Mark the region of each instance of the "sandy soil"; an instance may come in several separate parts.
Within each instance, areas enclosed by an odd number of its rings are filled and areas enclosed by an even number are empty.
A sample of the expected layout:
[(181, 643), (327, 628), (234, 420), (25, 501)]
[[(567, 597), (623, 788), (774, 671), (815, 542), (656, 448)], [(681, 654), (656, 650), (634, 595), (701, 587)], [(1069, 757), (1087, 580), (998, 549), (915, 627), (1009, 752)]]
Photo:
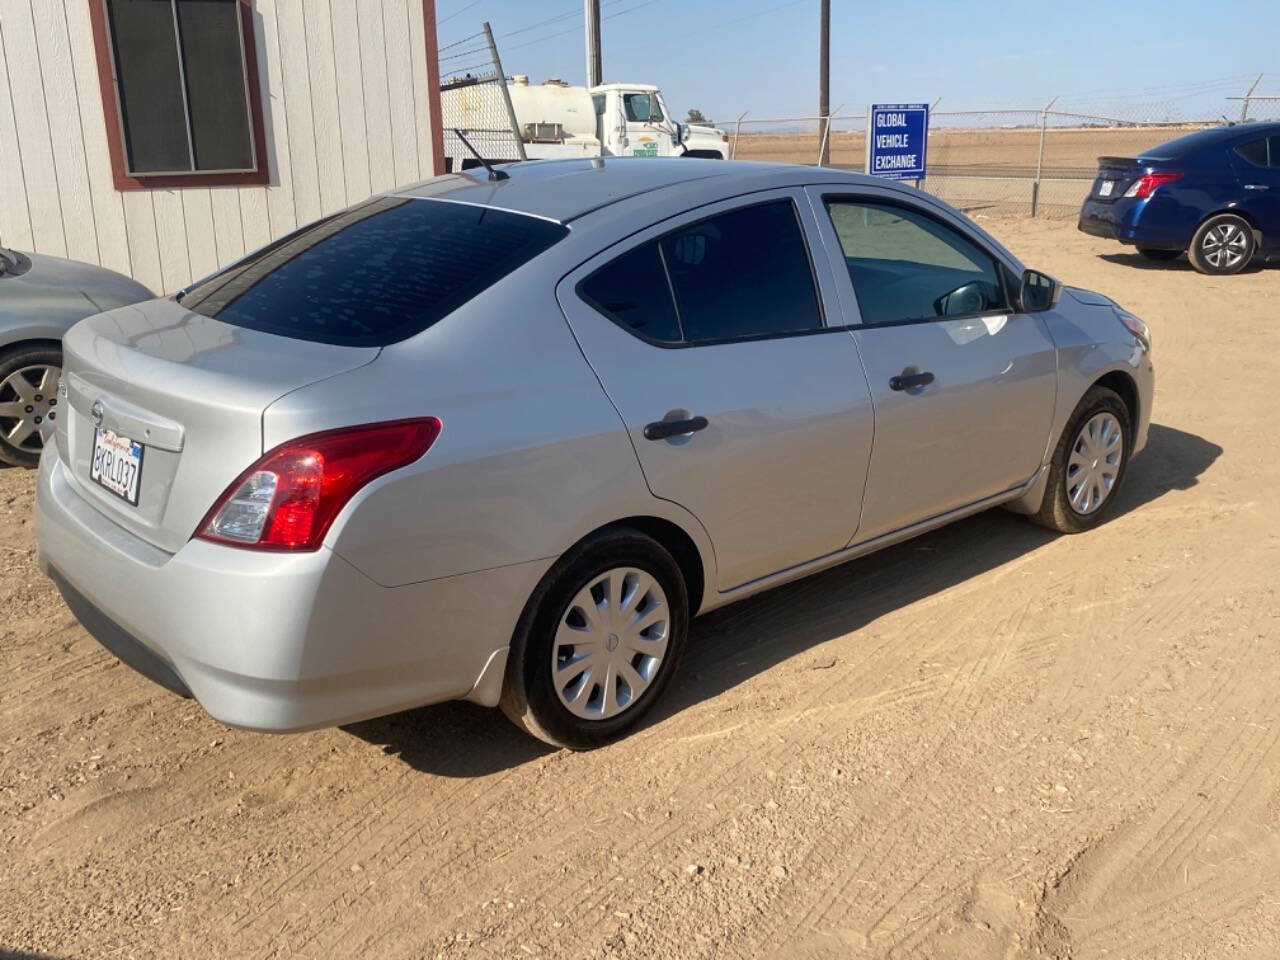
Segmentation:
[(301, 736), (269, 737), (230, 730), (119, 665), (80, 630), (33, 566), (30, 474), (0, 470), (0, 949), (61, 957), (905, 957), (1259, 959), (1280, 954), (1280, 509), (1278, 268), (1215, 281), (1179, 265), (1155, 269), (1060, 222), (986, 222), (1030, 264), (1113, 295), (1152, 324), (1159, 383), (1150, 449), (1134, 462), (1115, 519), (1088, 535), (1059, 539), (1009, 514), (994, 512), (706, 617), (694, 625), (686, 668), (652, 723), (624, 743), (586, 755), (546, 751), (495, 713), (458, 703)]
[[(991, 176), (1014, 170), (1020, 177), (1037, 166), (1040, 132), (1037, 126), (1014, 129), (948, 129), (941, 126), (930, 131), (928, 147), (929, 168), (949, 171), (979, 170)], [(1173, 126), (1151, 128), (1049, 128), (1046, 133), (1044, 163), (1046, 176), (1063, 175), (1063, 171), (1089, 176), (1096, 172), (1099, 155), (1132, 156), (1192, 129)], [(816, 163), (820, 139), (816, 132), (752, 133), (747, 125), (737, 142), (736, 159), (777, 162)], [(848, 129), (835, 122), (831, 140), (831, 163), (838, 165), (861, 165), (865, 158), (865, 131)], [(733, 123), (722, 125), (733, 139)]]

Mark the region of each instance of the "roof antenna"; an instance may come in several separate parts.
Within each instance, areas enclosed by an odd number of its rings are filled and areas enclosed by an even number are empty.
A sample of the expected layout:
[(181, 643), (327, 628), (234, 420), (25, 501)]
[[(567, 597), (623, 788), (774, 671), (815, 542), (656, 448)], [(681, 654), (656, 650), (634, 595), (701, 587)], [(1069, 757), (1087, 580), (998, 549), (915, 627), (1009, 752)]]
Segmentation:
[(497, 170), (486, 160), (479, 153), (461, 132), (458, 128), (453, 128), (452, 131), (483, 167), (488, 171), (488, 181), (499, 181), (509, 179), (509, 175), (505, 172)]

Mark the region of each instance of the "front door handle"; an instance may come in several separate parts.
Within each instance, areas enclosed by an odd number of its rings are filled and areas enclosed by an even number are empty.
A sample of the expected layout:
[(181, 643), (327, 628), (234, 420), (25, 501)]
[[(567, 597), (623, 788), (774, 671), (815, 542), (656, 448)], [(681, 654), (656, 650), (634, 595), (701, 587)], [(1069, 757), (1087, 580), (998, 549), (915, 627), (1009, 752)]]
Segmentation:
[(1264, 191), (1269, 189), (1269, 185), (1255, 184), (1246, 184), (1243, 189), (1247, 190)]
[(889, 382), (890, 388), (895, 391), (901, 391), (926, 386), (934, 382), (935, 378), (934, 374), (930, 372), (906, 373), (892, 377)]
[(647, 440), (655, 441), (692, 433), (705, 429), (710, 424), (705, 416), (695, 416), (687, 419), (654, 421), (644, 426), (643, 435)]

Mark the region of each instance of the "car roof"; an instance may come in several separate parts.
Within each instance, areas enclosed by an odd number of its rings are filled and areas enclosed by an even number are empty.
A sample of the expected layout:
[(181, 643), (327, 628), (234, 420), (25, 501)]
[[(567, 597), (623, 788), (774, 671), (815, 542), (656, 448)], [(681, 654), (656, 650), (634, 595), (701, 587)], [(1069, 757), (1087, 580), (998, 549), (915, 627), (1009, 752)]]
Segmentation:
[(740, 186), (758, 189), (838, 181), (888, 186), (888, 181), (839, 170), (796, 165), (680, 158), (614, 158), (547, 160), (502, 165), (509, 178), (491, 182), (482, 168), (440, 177), (403, 188), (394, 195), (478, 204), (565, 223), (625, 200), (703, 180), (716, 193), (729, 192)]
[(1280, 134), (1280, 123), (1242, 123), (1202, 129), (1167, 141), (1142, 152), (1138, 157), (1146, 159), (1178, 159), (1208, 147), (1227, 145), (1273, 135)]

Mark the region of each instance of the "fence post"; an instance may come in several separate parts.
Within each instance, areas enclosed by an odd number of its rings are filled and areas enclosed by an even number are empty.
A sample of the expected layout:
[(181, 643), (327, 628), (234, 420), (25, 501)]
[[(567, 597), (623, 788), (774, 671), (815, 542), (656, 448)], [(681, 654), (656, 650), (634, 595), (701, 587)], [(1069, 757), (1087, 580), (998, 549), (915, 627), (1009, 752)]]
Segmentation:
[(743, 112), (737, 119), (735, 127), (734, 139), (731, 146), (730, 159), (736, 159), (736, 149), (740, 132), (741, 123), (750, 110)]
[(1055, 96), (1042, 110), (1036, 173), (1032, 188), (1031, 211), (1032, 218), (1037, 217), (1038, 207), (1038, 197), (1040, 189), (1043, 169), (1043, 162), (1047, 121), (1047, 115), (1049, 111), (1059, 98)]
[(1243, 123), (1247, 121), (1248, 112), (1252, 95), (1263, 77), (1261, 72), (1246, 93), (1243, 98), (1240, 122)]
[(483, 27), (493, 63), (497, 73), (497, 80), (506, 108), (512, 132), (514, 136), (517, 155), (520, 161), (527, 160), (523, 139), (515, 116), (505, 75), (489, 23), (485, 20)]
[(821, 139), (817, 166), (823, 166), (823, 159), (825, 155), (829, 164), (829, 154), (826, 153), (829, 139), (830, 127), (832, 121), (843, 107), (843, 103), (831, 111), (824, 119), (824, 126), (823, 135)]

